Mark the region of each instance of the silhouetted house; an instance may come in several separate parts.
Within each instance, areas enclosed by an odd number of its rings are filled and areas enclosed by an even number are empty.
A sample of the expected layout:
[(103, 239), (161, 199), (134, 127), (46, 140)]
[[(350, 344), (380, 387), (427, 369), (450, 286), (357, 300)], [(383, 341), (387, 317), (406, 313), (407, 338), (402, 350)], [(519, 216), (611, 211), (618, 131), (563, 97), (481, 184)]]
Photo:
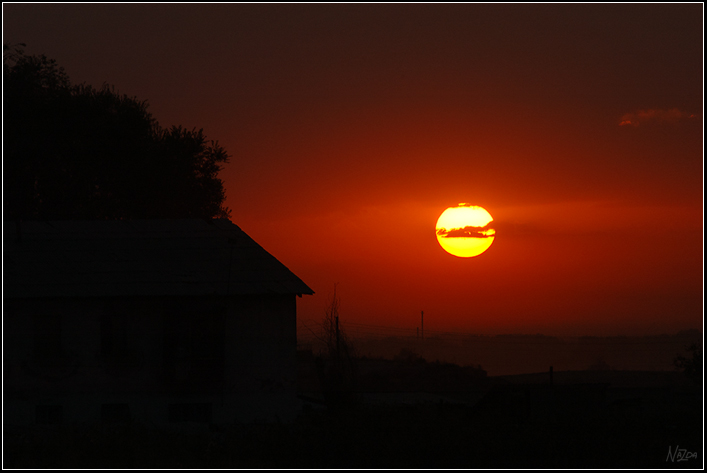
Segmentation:
[(309, 287), (229, 220), (137, 220), (109, 221), (4, 222), (3, 282), (4, 424), (118, 421), (133, 420), (155, 425), (171, 422), (209, 423), (286, 420), (296, 415), (296, 296), (314, 293)]

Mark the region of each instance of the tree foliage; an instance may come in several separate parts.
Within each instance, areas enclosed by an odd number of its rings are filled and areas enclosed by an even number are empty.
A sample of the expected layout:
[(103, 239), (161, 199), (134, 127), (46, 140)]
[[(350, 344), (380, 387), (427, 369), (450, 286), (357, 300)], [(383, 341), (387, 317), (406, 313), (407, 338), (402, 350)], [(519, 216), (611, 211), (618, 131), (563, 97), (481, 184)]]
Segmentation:
[(98, 89), (88, 85), (72, 85), (66, 73), (55, 61), (44, 56), (27, 56), (20, 47), (4, 46), (4, 111), (4, 165), (3, 174), (5, 219), (126, 219), (149, 218), (227, 218), (231, 212), (224, 206), (225, 192), (218, 174), (230, 157), (217, 142), (208, 140), (202, 130), (187, 130), (178, 125), (164, 130), (149, 112), (147, 102), (118, 93), (107, 84)]
[(674, 360), (675, 366), (685, 374), (689, 378), (698, 384), (702, 384), (703, 370), (703, 353), (702, 348), (698, 343), (694, 343), (685, 349), (689, 354), (688, 356), (678, 355)]

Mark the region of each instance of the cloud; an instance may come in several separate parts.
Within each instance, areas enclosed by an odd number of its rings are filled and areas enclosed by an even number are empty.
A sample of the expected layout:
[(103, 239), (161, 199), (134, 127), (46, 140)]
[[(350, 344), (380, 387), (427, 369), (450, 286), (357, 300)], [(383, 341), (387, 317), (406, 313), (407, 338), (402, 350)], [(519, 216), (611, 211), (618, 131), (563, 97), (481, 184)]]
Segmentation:
[(458, 228), (449, 229), (441, 228), (437, 230), (437, 235), (446, 238), (458, 238), (462, 237), (469, 238), (487, 238), (495, 236), (495, 231), (490, 227), (490, 223), (483, 227), (469, 226)]
[(654, 109), (640, 110), (624, 114), (621, 118), (619, 126), (639, 126), (640, 123), (655, 122), (668, 122), (673, 123), (684, 120), (690, 120), (698, 118), (698, 114), (683, 112), (676, 108), (673, 108), (668, 110), (658, 109)]

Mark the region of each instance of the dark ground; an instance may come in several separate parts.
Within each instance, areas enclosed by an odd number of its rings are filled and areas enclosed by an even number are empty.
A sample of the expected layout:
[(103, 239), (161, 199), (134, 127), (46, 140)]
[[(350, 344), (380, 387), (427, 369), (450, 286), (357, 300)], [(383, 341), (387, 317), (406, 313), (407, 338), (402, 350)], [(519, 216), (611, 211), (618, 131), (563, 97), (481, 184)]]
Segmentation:
[[(674, 375), (635, 372), (629, 375), (614, 372), (608, 374), (609, 378), (628, 380), (609, 388), (605, 400), (589, 412), (571, 412), (567, 415), (533, 416), (488, 398), (484, 402), (464, 403), (440, 402), (371, 404), (360, 403), (333, 410), (318, 406), (306, 408), (294, 424), (232, 425), (213, 431), (197, 433), (149, 430), (138, 424), (82, 426), (36, 426), (5, 433), (3, 468), (417, 468), (703, 468), (703, 440), (702, 387), (674, 381)], [(545, 374), (538, 374), (535, 378), (487, 380), (485, 386), (510, 385), (528, 386), (535, 382), (544, 383)], [(697, 456), (682, 462), (668, 460), (669, 447), (674, 451), (678, 446)], [(562, 386), (562, 378), (571, 384), (586, 376), (577, 373), (564, 376), (555, 372), (557, 386)], [(608, 379), (598, 373), (588, 373), (590, 383)]]
[[(4, 468), (379, 468), (702, 468), (702, 416), (680, 416), (667, 423), (652, 422), (639, 418), (600, 416), (580, 422), (530, 423), (480, 416), (464, 409), (434, 406), (422, 408), (368, 408), (332, 416), (325, 413), (309, 413), (294, 424), (233, 427), (221, 433), (184, 433), (150, 432), (138, 425), (73, 428), (67, 427), (51, 431), (32, 431), (5, 439)], [(667, 461), (668, 449), (679, 446), (697, 454), (697, 458), (680, 463)]]

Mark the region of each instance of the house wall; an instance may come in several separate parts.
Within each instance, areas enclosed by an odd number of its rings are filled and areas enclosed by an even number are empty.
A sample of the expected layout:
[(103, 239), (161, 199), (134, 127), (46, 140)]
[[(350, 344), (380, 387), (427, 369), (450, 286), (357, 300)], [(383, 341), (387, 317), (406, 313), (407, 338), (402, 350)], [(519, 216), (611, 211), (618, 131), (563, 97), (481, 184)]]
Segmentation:
[[(298, 405), (296, 395), (296, 297), (281, 296), (270, 298), (243, 298), (229, 308), (226, 331), (233, 334), (234, 343), (226, 343), (227, 359), (240, 361), (228, 365), (226, 369), (227, 388), (225, 393), (233, 399), (226, 416), (241, 422), (253, 420), (273, 420), (273, 416), (285, 421), (293, 419)], [(241, 405), (251, 407), (243, 410)]]
[[(297, 412), (296, 385), (296, 295), (285, 296), (210, 298), (122, 298), (5, 300), (3, 336), (5, 380), (4, 424), (28, 424), (32, 423), (118, 421), (126, 418), (152, 425), (188, 423), (221, 423), (284, 420), (292, 420)], [(209, 375), (204, 383), (198, 368), (202, 362), (183, 354), (174, 357), (175, 339), (166, 335), (176, 320), (201, 320), (205, 315), (221, 317), (223, 334), (218, 343), (222, 343), (222, 358), (222, 375)], [(38, 359), (37, 345), (50, 341), (56, 327), (38, 338), (37, 333), (44, 317), (58, 317), (62, 354)], [(121, 347), (118, 356), (106, 356), (107, 320), (119, 320), (116, 326), (124, 328), (126, 336), (116, 335), (113, 345)], [(168, 357), (166, 348), (171, 342), (172, 350)]]

